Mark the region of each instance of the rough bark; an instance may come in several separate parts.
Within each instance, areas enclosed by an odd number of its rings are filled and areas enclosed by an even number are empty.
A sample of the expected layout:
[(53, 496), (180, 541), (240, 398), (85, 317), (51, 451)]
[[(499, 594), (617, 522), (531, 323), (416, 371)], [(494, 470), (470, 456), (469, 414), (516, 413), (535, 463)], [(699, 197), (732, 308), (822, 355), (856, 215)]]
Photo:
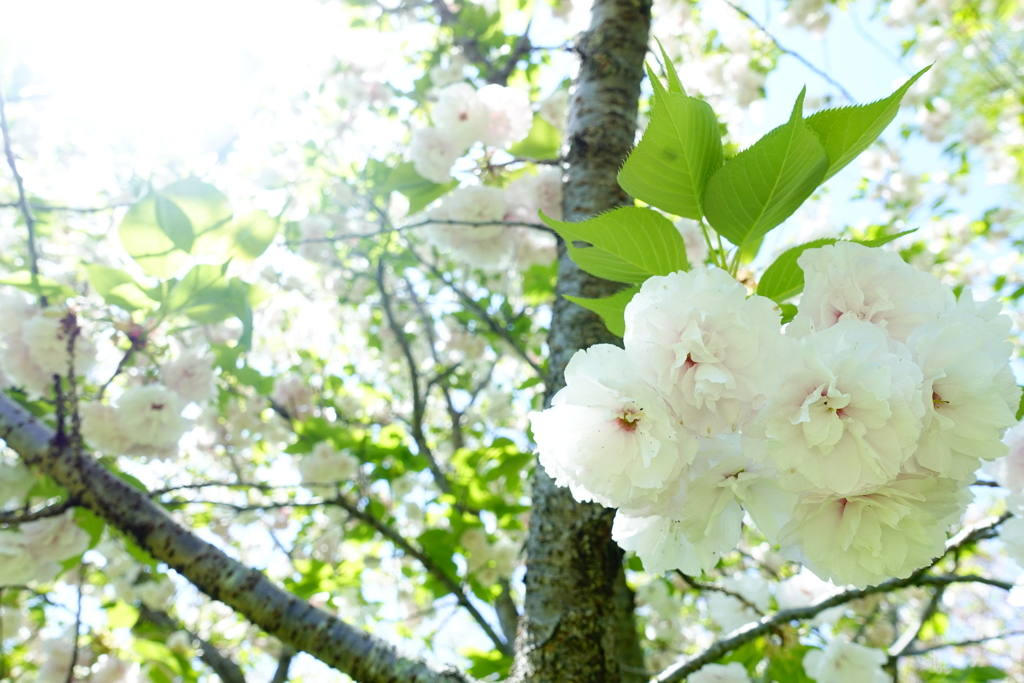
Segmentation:
[[(588, 683), (643, 680), (643, 665), (634, 622), (632, 595), (622, 579), (622, 553), (609, 538), (614, 512), (592, 504), (578, 504), (566, 489), (558, 488), (539, 464), (533, 482), (533, 503), (528, 541), (525, 608), (517, 643), (516, 680), (529, 682)], [(593, 4), (591, 28), (579, 37), (576, 47), (581, 62), (571, 101), (568, 134), (567, 178), (564, 190), (564, 214), (567, 221), (583, 220), (631, 201), (618, 185), (615, 177), (635, 138), (638, 101), (650, 26), (651, 0), (598, 0)], [(564, 385), (564, 369), (574, 352), (598, 343), (621, 343), (595, 315), (563, 298), (566, 294), (594, 298), (610, 295), (622, 287), (584, 273), (568, 257), (564, 245), (560, 245), (556, 295), (551, 326), (548, 397)]]
[(242, 565), (179, 525), (143, 492), (127, 484), (87, 455), (79, 454), (49, 428), (0, 391), (0, 437), (30, 465), (35, 466), (67, 490), (72, 501), (95, 512), (159, 560), (173, 568), (213, 599), (224, 603), (284, 643), (312, 655), (363, 683), (464, 683), (470, 679), (454, 671), (437, 671), (421, 660), (400, 656), (391, 645), (318, 609), (275, 585), (262, 572)]

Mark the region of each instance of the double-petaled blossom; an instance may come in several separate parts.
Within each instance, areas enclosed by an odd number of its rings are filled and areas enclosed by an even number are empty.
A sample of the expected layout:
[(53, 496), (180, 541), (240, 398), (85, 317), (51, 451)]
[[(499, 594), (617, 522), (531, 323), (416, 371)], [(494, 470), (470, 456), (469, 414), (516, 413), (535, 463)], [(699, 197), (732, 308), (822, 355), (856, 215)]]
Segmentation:
[(797, 491), (813, 487), (844, 495), (892, 481), (916, 448), (924, 406), (920, 398), (922, 375), (905, 346), (887, 339), (883, 331), (873, 324), (855, 320), (844, 320), (830, 328), (801, 338), (796, 352), (788, 361), (788, 376), (783, 380), (755, 421), (744, 431), (749, 452), (773, 462), (782, 473), (783, 486)]
[(931, 275), (917, 270), (903, 261), (899, 254), (848, 242), (837, 243), (805, 251), (797, 260), (805, 275), (805, 283), (798, 314), (791, 325), (792, 332), (822, 331), (842, 320), (852, 318), (869, 322), (882, 328), (893, 339), (905, 341), (916, 328), (928, 323), (954, 306), (953, 292)]
[(704, 436), (737, 431), (754, 405), (775, 382), (783, 353), (779, 309), (770, 299), (756, 296), (747, 298), (746, 288), (719, 268), (701, 266), (688, 271), (648, 279), (626, 308), (625, 345), (646, 379), (667, 397), (688, 428)]
[(802, 496), (794, 510), (794, 517), (780, 532), (780, 543), (800, 549), (798, 555), (816, 575), (839, 584), (852, 584), (860, 588), (878, 583), (888, 577), (904, 578), (943, 553), (947, 527), (958, 519), (966, 507), (970, 494), (959, 482), (930, 475), (906, 474), (887, 485), (853, 495), (840, 495), (828, 492), (808, 493)]
[(638, 508), (651, 505), (670, 490), (685, 466), (692, 461), (698, 446), (696, 437), (681, 429), (679, 420), (662, 396), (641, 378), (629, 355), (618, 347), (601, 344), (576, 354), (565, 370), (566, 386), (555, 395), (550, 409), (530, 416), (541, 463), (560, 486), (568, 486), (578, 501), (595, 501), (607, 506)]

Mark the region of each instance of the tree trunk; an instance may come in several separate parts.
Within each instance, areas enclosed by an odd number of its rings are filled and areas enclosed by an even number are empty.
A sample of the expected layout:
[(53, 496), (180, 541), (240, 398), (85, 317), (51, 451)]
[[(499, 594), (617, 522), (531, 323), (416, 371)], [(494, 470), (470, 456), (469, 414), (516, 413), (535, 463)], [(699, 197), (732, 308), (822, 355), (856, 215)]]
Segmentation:
[[(591, 683), (645, 680), (633, 612), (633, 597), (622, 577), (622, 551), (609, 539), (614, 511), (592, 504), (577, 504), (567, 489), (558, 487), (539, 464), (533, 482), (533, 503), (528, 541), (525, 609), (519, 632), (514, 679), (531, 683)], [(579, 37), (576, 47), (581, 63), (571, 102), (568, 131), (569, 150), (564, 200), (565, 221), (580, 221), (632, 201), (618, 185), (615, 177), (634, 141), (638, 101), (650, 26), (651, 0), (595, 0), (590, 29)], [(558, 281), (550, 333), (549, 400), (564, 384), (564, 369), (574, 352), (598, 343), (622, 343), (608, 332), (598, 316), (564, 299), (565, 294), (594, 298), (615, 294), (622, 286), (583, 273), (569, 258), (563, 243), (559, 248)]]

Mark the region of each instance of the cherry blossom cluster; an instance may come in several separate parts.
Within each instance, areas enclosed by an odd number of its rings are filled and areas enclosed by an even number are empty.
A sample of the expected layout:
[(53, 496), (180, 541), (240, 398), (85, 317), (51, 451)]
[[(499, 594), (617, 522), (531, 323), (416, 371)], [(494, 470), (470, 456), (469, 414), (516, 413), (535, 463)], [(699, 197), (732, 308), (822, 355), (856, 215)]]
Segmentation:
[(491, 84), (477, 90), (469, 83), (460, 81), (440, 88), (432, 113), (433, 126), (414, 130), (410, 146), (410, 155), (416, 171), (423, 177), (437, 183), (449, 183), (451, 166), (478, 140), (485, 145), (500, 148), (524, 138), (529, 132), (533, 117), (528, 95), (522, 90)]
[[(457, 260), (488, 270), (504, 268), (514, 265), (522, 269), (537, 263), (551, 262), (555, 256), (555, 240), (553, 234), (539, 230), (538, 210), (557, 220), (561, 219), (562, 173), (558, 167), (546, 167), (534, 175), (524, 174), (503, 188), (488, 186), (466, 186), (457, 189), (445, 197), (439, 205), (429, 210), (426, 215), (431, 222), (424, 227), (425, 238), (440, 250), (451, 253)], [(523, 224), (537, 224), (538, 228), (533, 228)]]
[(165, 460), (175, 458), (178, 453), (178, 443), (184, 433), (192, 427), (192, 423), (181, 414), (190, 401), (203, 405), (217, 394), (212, 357), (190, 349), (176, 360), (163, 365), (160, 373), (163, 383), (132, 386), (122, 393), (113, 404), (90, 402), (81, 404), (82, 434), (90, 446), (109, 455), (133, 455)]
[[(15, 290), (0, 294), (0, 317), (4, 322), (0, 337), (0, 369), (6, 377), (6, 384), (22, 386), (30, 397), (37, 398), (49, 392), (53, 386), (54, 376), (66, 376), (72, 362), (69, 353), (69, 344), (73, 326), (77, 324), (65, 308), (57, 307), (40, 308)], [(93, 367), (96, 357), (96, 346), (86, 334), (75, 334), (73, 353), (75, 375), (84, 375)]]
[(958, 298), (934, 277), (910, 267), (897, 254), (847, 242), (806, 250), (798, 259), (806, 280), (797, 316), (783, 329), (778, 306), (767, 298), (752, 295), (723, 269), (701, 267), (647, 280), (625, 310), (624, 348), (604, 344), (576, 353), (565, 371), (566, 387), (555, 395), (550, 409), (530, 415), (541, 463), (560, 486), (568, 486), (576, 499), (618, 508), (612, 536), (624, 549), (636, 551), (651, 573), (679, 569), (690, 575), (710, 570), (739, 540), (745, 512), (766, 538), (823, 579), (863, 587), (891, 576), (904, 577), (942, 553), (948, 526), (958, 520), (970, 499), (968, 487), (982, 462), (1004, 456), (1003, 432), (1014, 424), (1020, 393), (1010, 369), (1009, 321), (996, 302), (977, 303), (967, 291)]

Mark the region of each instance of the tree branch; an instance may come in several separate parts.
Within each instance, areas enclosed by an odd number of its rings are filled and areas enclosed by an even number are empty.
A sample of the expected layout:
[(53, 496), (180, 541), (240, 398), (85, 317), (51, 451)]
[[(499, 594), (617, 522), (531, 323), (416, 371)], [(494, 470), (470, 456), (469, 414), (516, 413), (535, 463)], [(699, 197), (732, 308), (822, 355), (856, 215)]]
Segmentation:
[(180, 574), (213, 599), (221, 601), (278, 639), (365, 683), (464, 683), (470, 679), (453, 668), (441, 671), (419, 659), (399, 655), (392, 645), (312, 606), (274, 584), (260, 571), (244, 566), (178, 524), (143, 492), (135, 489), (88, 456), (76, 454), (66, 442), (56, 441), (55, 431), (0, 392), (0, 437), (29, 464), (39, 468), (80, 502)]
[[(29, 268), (34, 284), (38, 291), (38, 279), (39, 273), (35, 229), (35, 220), (27, 198), (22, 177), (18, 171), (10, 136), (2, 84), (0, 84), (0, 131), (2, 135), (5, 157), (14, 179), (18, 193), (18, 206), (26, 223), (27, 235), (27, 246), (29, 257)], [(40, 295), (40, 302), (42, 306), (46, 306), (46, 298)]]
[[(652, 679), (652, 683), (680, 683), (688, 676), (707, 664), (717, 660), (729, 652), (791, 621), (812, 619), (824, 610), (873, 594), (890, 592), (910, 586), (933, 585), (937, 586), (963, 582), (978, 582), (996, 586), (996, 581), (971, 575), (959, 576), (930, 576), (926, 573), (940, 562), (946, 555), (981, 539), (991, 537), (997, 527), (1011, 516), (1007, 513), (997, 518), (993, 518), (963, 529), (946, 543), (945, 552), (928, 565), (902, 579), (892, 579), (864, 589), (847, 589), (807, 606), (780, 611), (739, 628), (727, 637), (719, 640), (699, 654), (682, 660)], [(998, 587), (1008, 590), (1013, 584), (1003, 582)]]
[(247, 683), (244, 674), (240, 666), (227, 656), (221, 654), (219, 650), (210, 643), (187, 629), (183, 629), (171, 616), (164, 612), (150, 609), (142, 603), (139, 607), (139, 620), (151, 623), (164, 631), (169, 632), (183, 630), (193, 639), (199, 642), (201, 651), (198, 655), (201, 661), (207, 664), (220, 678), (225, 683)]

